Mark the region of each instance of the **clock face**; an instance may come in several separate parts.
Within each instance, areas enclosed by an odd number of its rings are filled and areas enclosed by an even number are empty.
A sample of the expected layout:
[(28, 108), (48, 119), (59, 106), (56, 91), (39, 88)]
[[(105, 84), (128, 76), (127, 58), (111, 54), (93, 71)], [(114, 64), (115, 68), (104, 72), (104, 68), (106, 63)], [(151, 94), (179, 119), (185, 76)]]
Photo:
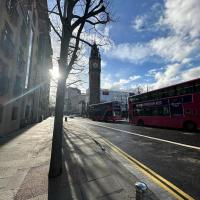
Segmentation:
[(95, 62), (92, 64), (93, 68), (97, 69), (98, 67), (98, 63)]

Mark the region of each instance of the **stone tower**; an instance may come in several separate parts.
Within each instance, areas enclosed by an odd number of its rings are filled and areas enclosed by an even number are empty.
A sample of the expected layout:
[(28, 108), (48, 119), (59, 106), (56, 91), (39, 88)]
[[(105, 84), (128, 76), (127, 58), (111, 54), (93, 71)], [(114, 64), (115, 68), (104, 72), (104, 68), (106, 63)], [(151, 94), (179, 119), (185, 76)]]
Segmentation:
[(100, 103), (100, 83), (101, 65), (101, 59), (98, 47), (97, 47), (96, 43), (94, 43), (91, 49), (91, 52), (89, 62), (89, 102), (90, 106), (92, 104)]

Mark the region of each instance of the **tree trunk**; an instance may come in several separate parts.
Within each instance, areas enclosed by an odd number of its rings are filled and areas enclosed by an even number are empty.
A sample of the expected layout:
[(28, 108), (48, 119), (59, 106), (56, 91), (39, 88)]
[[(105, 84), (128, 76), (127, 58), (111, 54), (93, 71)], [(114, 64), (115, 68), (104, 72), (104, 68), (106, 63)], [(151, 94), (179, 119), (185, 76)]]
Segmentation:
[(58, 81), (57, 89), (56, 102), (55, 115), (54, 126), (52, 144), (51, 157), (49, 173), (49, 177), (55, 177), (59, 176), (62, 172), (62, 140), (63, 122), (63, 112), (64, 104), (65, 90), (65, 86), (66, 78), (64, 77)]
[(61, 76), (58, 81), (56, 99), (55, 117), (54, 124), (52, 147), (51, 153), (51, 157), (49, 173), (49, 178), (57, 177), (57, 176), (61, 175), (62, 171), (62, 141), (63, 133), (62, 135), (63, 129), (63, 110), (64, 106), (65, 90), (66, 80), (68, 75), (66, 72), (67, 63), (68, 55), (68, 50), (69, 46), (70, 36), (69, 32), (66, 31), (67, 27), (63, 25), (63, 37), (61, 41), (61, 48), (60, 53), (59, 68), (60, 76)]

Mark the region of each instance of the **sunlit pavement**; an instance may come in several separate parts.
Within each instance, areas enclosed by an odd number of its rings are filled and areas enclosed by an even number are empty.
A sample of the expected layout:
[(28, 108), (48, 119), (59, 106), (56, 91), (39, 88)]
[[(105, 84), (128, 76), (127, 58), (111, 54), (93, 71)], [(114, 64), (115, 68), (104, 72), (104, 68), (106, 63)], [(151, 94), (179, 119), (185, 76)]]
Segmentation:
[(48, 173), (51, 145), (53, 117), (35, 125), (17, 132), (6, 138), (0, 140), (1, 145), (0, 150), (0, 199), (3, 200), (16, 199), (14, 200), (23, 199), (39, 200), (42, 199), (102, 199), (135, 199), (135, 189), (134, 185), (136, 181), (141, 180), (146, 182), (150, 189), (146, 194), (149, 199), (174, 199), (169, 193), (153, 183), (143, 174), (131, 165), (121, 156), (112, 150), (110, 146), (105, 144), (100, 136), (94, 130), (88, 129), (87, 123), (82, 119), (77, 118), (68, 120), (68, 122), (64, 122), (63, 153), (63, 174), (58, 178), (48, 181)]

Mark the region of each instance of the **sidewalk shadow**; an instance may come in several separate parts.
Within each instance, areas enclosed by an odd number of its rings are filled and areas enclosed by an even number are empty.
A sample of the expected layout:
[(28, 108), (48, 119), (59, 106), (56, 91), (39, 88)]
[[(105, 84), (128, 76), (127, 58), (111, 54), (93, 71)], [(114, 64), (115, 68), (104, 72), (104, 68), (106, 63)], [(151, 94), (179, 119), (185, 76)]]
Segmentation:
[(63, 162), (63, 168), (62, 175), (56, 178), (48, 179), (48, 200), (72, 200), (72, 193), (69, 186), (70, 184), (69, 180), (68, 179), (68, 173)]
[[(93, 145), (93, 141), (87, 143), (84, 139), (90, 138), (90, 136), (77, 134), (71, 131), (70, 132), (64, 127), (63, 140), (63, 147), (64, 159), (69, 163), (73, 162), (73, 158), (70, 155), (70, 151), (69, 146), (66, 141), (70, 143), (74, 149), (76, 153), (80, 155), (80, 160), (79, 164), (75, 163), (69, 168), (70, 172), (75, 172), (72, 173), (73, 183), (78, 185), (81, 193), (81, 199), (103, 199), (109, 200), (120, 199), (119, 197), (120, 193), (123, 193), (122, 198), (126, 196), (127, 192), (131, 195), (135, 182), (136, 178), (132, 179), (133, 175), (129, 172), (124, 169), (121, 163), (105, 152), (102, 152), (98, 146), (99, 150), (94, 150), (94, 147), (90, 146)], [(96, 156), (102, 156), (101, 158), (105, 161), (106, 158), (106, 164), (109, 168), (108, 171), (109, 173), (105, 176), (101, 176), (94, 170), (87, 170), (88, 162), (98, 171), (105, 170), (105, 167), (99, 166), (95, 159), (92, 158)], [(117, 177), (114, 182), (121, 180), (120, 187), (115, 187), (112, 191), (107, 188), (109, 187), (113, 188), (113, 185), (109, 185), (101, 181), (102, 179), (108, 177), (112, 176)], [(97, 198), (91, 198), (91, 193), (86, 193), (84, 189), (89, 186), (88, 190), (91, 190), (96, 187), (98, 191), (103, 196), (94, 196)], [(80, 146), (87, 146), (87, 147), (94, 151), (95, 151), (93, 156), (88, 156), (86, 152), (84, 152)], [(147, 196), (149, 200), (158, 200), (154, 194), (149, 189)], [(82, 144), (76, 145), (76, 140), (82, 141)], [(96, 186), (90, 188), (91, 184), (91, 183)], [(130, 199), (135, 199), (135, 196), (130, 197), (129, 195)], [(77, 168), (80, 171), (77, 174)], [(131, 193), (129, 193), (131, 189)], [(88, 179), (89, 176), (89, 181)]]
[[(122, 188), (114, 189), (113, 190), (108, 188), (108, 184), (105, 184), (104, 180), (112, 176), (111, 175), (110, 168), (106, 175), (102, 174), (102, 175), (97, 173), (96, 170), (99, 171), (103, 171), (106, 169), (102, 166), (99, 166), (97, 162), (96, 164), (96, 159), (92, 159), (96, 156), (98, 156), (101, 154), (100, 151), (94, 152), (94, 155), (89, 155), (81, 149), (79, 145), (75, 144), (77, 140), (81, 142), (83, 146), (87, 146), (88, 149), (91, 149), (91, 152), (95, 150), (90, 146), (94, 144), (92, 140), (90, 143), (86, 142), (85, 143), (84, 137), (87, 138), (89, 137), (85, 135), (81, 136), (75, 134), (75, 133), (70, 132), (70, 136), (67, 132), (69, 131), (66, 129), (64, 129), (63, 149), (64, 159), (65, 162), (68, 163), (69, 171), (71, 175), (72, 181), (73, 186), (75, 187), (79, 194), (77, 199), (96, 199), (97, 195), (99, 199), (101, 199), (114, 200), (116, 195), (117, 195), (124, 190)], [(73, 157), (71, 156), (75, 151), (78, 156), (79, 162)], [(93, 169), (88, 169), (88, 163), (90, 166), (94, 166)], [(70, 144), (71, 148), (68, 148)]]
[(36, 123), (32, 124), (31, 124), (25, 127), (18, 130), (12, 131), (12, 132), (2, 136), (0, 136), (0, 146), (2, 146), (9, 142), (11, 140), (12, 140), (17, 137), (24, 133), (36, 125), (38, 124)]

